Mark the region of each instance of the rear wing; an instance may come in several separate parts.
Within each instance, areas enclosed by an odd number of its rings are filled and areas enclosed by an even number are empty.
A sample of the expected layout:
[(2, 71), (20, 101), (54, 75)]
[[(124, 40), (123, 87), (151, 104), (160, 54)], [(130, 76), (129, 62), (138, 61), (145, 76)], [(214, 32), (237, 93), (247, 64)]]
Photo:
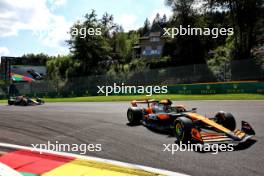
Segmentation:
[(139, 103), (140, 104), (147, 104), (148, 107), (150, 107), (150, 104), (153, 103), (159, 103), (159, 101), (155, 100), (135, 100), (131, 101), (132, 108), (133, 107), (137, 107)]

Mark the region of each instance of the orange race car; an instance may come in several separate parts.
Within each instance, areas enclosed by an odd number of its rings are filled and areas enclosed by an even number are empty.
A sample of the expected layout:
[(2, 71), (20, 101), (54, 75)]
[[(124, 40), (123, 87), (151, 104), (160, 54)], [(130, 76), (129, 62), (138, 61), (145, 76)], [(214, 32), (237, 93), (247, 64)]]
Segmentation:
[[(181, 105), (172, 106), (172, 101), (168, 100), (163, 100), (159, 101), (153, 100), (136, 101), (136, 100), (131, 102), (131, 107), (128, 108), (127, 115), (128, 120), (130, 125), (142, 124), (147, 127), (158, 130), (168, 130), (173, 132), (176, 137), (178, 141), (181, 141), (185, 143), (189, 141), (193, 141), (198, 142), (203, 144), (218, 143), (230, 143), (237, 144), (242, 143), (252, 138), (255, 134), (255, 132), (249, 124), (248, 122), (242, 121), (242, 126), (241, 130), (236, 129), (236, 123), (235, 119), (231, 113), (227, 113), (222, 111), (218, 112), (213, 118), (208, 118), (196, 113), (196, 108), (190, 110), (186, 110), (185, 106)], [(148, 107), (139, 107), (139, 104), (144, 104)]]
[(32, 99), (27, 97), (23, 95), (22, 96), (10, 97), (8, 100), (8, 105), (23, 106), (27, 106), (42, 105), (45, 103), (44, 100), (40, 99), (41, 98)]

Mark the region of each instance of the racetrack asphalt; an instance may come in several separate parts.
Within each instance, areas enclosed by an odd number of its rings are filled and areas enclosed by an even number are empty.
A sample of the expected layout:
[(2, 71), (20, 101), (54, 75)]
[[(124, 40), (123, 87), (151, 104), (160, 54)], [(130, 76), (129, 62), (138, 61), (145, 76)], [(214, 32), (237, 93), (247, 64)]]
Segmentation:
[(173, 156), (171, 153), (163, 151), (163, 144), (174, 144), (175, 138), (165, 134), (154, 132), (142, 126), (137, 126), (131, 127), (127, 125), (126, 112), (130, 102), (98, 103), (52, 103), (41, 106), (27, 107), (17, 107), (0, 105), (0, 143), (8, 143), (29, 146), (32, 144), (45, 144), (49, 141), (53, 142), (57, 141), (62, 144), (102, 144), (102, 152), (90, 152), (86, 155), (153, 167), (193, 175), (213, 176), (234, 175), (264, 175), (264, 169), (263, 165), (264, 161), (263, 149), (264, 145), (264, 119), (263, 115), (264, 105), (264, 101), (183, 101), (174, 104), (184, 104), (191, 108), (198, 107), (198, 113), (210, 117), (220, 110), (224, 110), (232, 113), (236, 118), (239, 129), (241, 127), (240, 121), (244, 120), (250, 123), (256, 132), (256, 136), (257, 142), (245, 149), (231, 152), (222, 152), (214, 155), (210, 153), (188, 152), (176, 152)]

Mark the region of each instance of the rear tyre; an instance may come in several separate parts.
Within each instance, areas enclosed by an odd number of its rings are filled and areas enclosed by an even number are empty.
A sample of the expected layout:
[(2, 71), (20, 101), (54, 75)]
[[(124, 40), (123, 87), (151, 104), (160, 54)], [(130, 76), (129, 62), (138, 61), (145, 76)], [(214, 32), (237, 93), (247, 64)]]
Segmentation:
[(130, 107), (127, 112), (127, 118), (129, 122), (129, 124), (134, 125), (140, 124), (141, 119), (142, 121), (143, 115), (142, 109), (138, 108), (134, 108)]
[(28, 100), (22, 100), (21, 102), (21, 106), (28, 106), (29, 102), (28, 104)]
[(187, 144), (187, 142), (192, 140), (192, 133), (191, 135), (193, 126), (192, 120), (189, 119), (185, 117), (180, 117), (176, 119), (174, 123), (174, 132), (176, 137), (179, 143), (180, 141)]
[(236, 128), (236, 121), (234, 117), (231, 113), (228, 113), (221, 111), (217, 113), (215, 117), (217, 123), (232, 131), (234, 131)]

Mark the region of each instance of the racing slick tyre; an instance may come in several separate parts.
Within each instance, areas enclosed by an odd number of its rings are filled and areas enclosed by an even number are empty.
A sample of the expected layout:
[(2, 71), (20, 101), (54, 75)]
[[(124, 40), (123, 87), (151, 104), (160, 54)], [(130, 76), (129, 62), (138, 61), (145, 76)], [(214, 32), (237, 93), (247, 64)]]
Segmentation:
[(129, 122), (129, 124), (134, 125), (140, 124), (140, 120), (142, 120), (143, 114), (142, 109), (138, 108), (134, 108), (130, 107), (127, 112), (127, 118)]
[(180, 117), (176, 119), (174, 123), (174, 132), (176, 137), (179, 143), (180, 141), (187, 144), (187, 142), (192, 140), (192, 134), (191, 134), (192, 132), (193, 124), (192, 120), (189, 119), (185, 117)]
[(36, 101), (40, 104), (44, 104), (45, 102), (45, 101), (39, 98), (37, 98)]
[(28, 106), (29, 105), (28, 100), (22, 100), (20, 105), (23, 106)]
[(8, 105), (14, 105), (15, 102), (14, 101), (9, 99), (8, 101)]
[(221, 111), (219, 112), (215, 115), (216, 122), (219, 124), (220, 124), (226, 128), (232, 131), (234, 131), (236, 128), (236, 121), (234, 117), (231, 113), (228, 113)]

